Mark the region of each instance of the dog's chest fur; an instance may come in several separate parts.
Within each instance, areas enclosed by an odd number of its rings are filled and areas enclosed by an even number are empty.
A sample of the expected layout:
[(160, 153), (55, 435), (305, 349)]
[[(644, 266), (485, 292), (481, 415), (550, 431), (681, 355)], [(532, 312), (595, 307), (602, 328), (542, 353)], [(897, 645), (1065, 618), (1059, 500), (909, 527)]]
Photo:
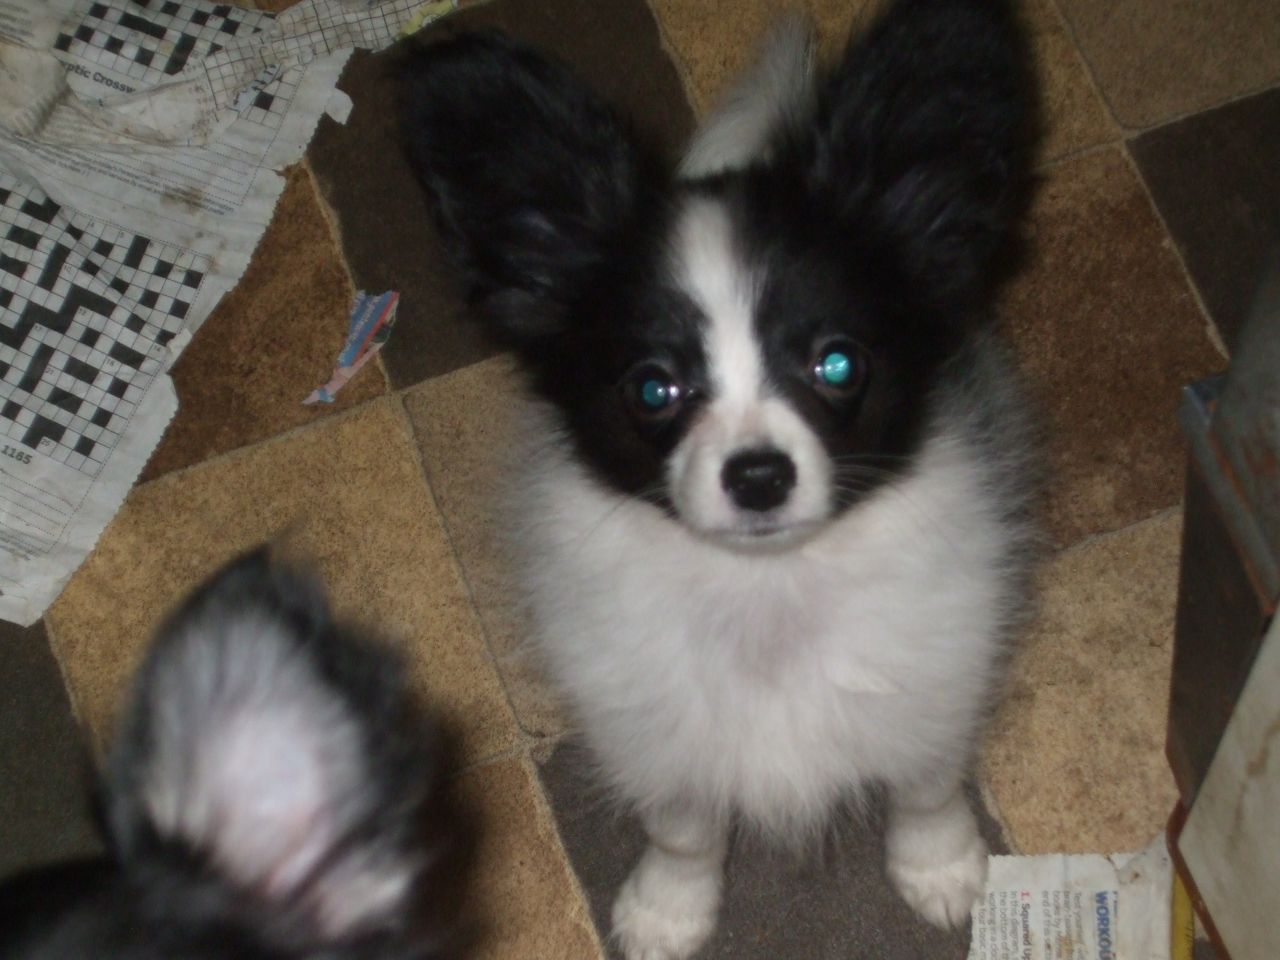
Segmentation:
[(930, 440), (912, 473), (883, 489), (804, 545), (770, 554), (742, 554), (702, 541), (649, 505), (607, 492), (557, 446), (542, 447), (516, 498), (525, 591), (532, 601), (536, 642), (557, 686), (566, 694), (611, 781), (633, 802), (650, 805), (686, 795), (725, 811), (738, 810), (769, 831), (791, 834), (819, 823), (839, 796), (874, 778), (896, 781), (929, 775), (930, 767), (967, 751), (984, 709), (1017, 597), (1007, 570), (1024, 533), (1000, 503), (1002, 483), (957, 419)]

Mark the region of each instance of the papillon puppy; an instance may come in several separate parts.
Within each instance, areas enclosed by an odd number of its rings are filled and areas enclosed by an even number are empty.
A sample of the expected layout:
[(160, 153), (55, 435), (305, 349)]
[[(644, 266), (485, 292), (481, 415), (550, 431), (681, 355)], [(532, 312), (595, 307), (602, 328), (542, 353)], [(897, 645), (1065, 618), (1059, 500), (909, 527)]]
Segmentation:
[(106, 855), (27, 871), (0, 883), (0, 957), (16, 960), (438, 960), (451, 943), (452, 879), (439, 876), (461, 837), (442, 794), (441, 735), (409, 694), (402, 668), (388, 650), (334, 625), (320, 588), (309, 577), (274, 564), (262, 550), (235, 562), (195, 593), (162, 629), (142, 666), (103, 770), (98, 807)]
[(406, 66), (402, 112), (406, 144), (446, 244), (469, 283), (475, 306), (527, 371), (531, 408), (511, 482), (511, 521), (536, 647), (613, 791), (637, 810), (652, 841), (614, 901), (612, 930), (628, 960), (689, 957), (714, 929), (731, 824), (791, 840), (814, 837), (835, 807), (877, 782), (888, 789), (887, 875), (905, 900), (933, 924), (962, 925), (984, 882), (987, 852), (962, 789), (1014, 629), (1026, 612), (1035, 536), (1035, 437), (1008, 358), (991, 331), (995, 294), (1013, 264), (1031, 186), (1038, 100), (1026, 35), (1007, 0), (897, 0), (869, 26), (828, 73), (815, 69), (809, 30), (789, 21), (672, 169), (563, 67), (494, 35), (465, 35), (427, 47)]

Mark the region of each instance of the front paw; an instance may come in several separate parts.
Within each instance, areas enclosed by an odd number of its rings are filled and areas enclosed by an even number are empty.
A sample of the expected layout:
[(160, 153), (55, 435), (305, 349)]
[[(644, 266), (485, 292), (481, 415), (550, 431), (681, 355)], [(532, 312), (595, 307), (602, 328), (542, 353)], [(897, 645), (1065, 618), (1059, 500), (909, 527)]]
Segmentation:
[(666, 855), (650, 850), (621, 888), (612, 911), (613, 935), (627, 960), (683, 960), (693, 955), (706, 941), (714, 929), (719, 904), (721, 883), (719, 870), (705, 871), (688, 871), (689, 864), (672, 864)]
[(985, 886), (988, 865), (986, 844), (975, 831), (970, 841), (956, 856), (936, 861), (894, 855), (892, 848), (887, 864), (888, 875), (899, 894), (914, 910), (931, 923), (942, 928), (961, 927), (968, 919), (973, 905)]

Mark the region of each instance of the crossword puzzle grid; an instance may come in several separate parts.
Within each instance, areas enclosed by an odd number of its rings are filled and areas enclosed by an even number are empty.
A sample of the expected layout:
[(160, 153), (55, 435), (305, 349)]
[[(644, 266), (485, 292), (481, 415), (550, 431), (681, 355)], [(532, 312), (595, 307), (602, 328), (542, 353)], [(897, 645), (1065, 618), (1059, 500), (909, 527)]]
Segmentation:
[[(297, 67), (291, 67), (283, 70), (273, 69), (266, 71), (239, 95), (233, 107), (240, 118), (277, 130), (296, 92), (304, 71)], [(215, 83), (222, 78), (214, 77)]]
[[(257, 34), (274, 22), (274, 14), (230, 6), (168, 0), (136, 0), (130, 5), (141, 9), (134, 11), (102, 3), (92, 3), (77, 26), (67, 26), (54, 45), (56, 49), (77, 59), (90, 61), (117, 74), (126, 75), (141, 88), (155, 85), (184, 69), (189, 63), (204, 61), (223, 48), (229, 38)], [(237, 101), (235, 109), (243, 119), (275, 129), (279, 126), (295, 91), (302, 71), (268, 68)], [(239, 81), (233, 64), (210, 64), (212, 81), (219, 90)]]
[(145, 391), (162, 369), (166, 345), (182, 328), (208, 267), (208, 258), (64, 210), (35, 187), (0, 173), (0, 437), (34, 450), (92, 477), (98, 474)]
[(200, 60), (221, 49), (232, 37), (249, 35), (262, 31), (274, 21), (274, 14), (223, 4), (215, 5), (184, 0), (133, 0), (127, 6), (93, 2), (81, 21), (60, 34), (55, 42), (55, 50), (91, 61), (107, 69), (135, 80), (140, 87), (153, 85), (182, 71), (189, 62)]

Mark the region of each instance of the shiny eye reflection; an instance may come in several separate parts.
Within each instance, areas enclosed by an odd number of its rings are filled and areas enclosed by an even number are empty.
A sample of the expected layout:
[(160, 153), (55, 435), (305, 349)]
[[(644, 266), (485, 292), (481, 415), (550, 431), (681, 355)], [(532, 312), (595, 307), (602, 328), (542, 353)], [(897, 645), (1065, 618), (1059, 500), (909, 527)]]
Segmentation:
[(678, 401), (680, 391), (676, 384), (656, 378), (651, 378), (643, 381), (640, 388), (640, 398), (644, 406), (655, 412), (660, 410)]
[(674, 415), (686, 398), (686, 391), (670, 372), (658, 364), (647, 363), (633, 370), (622, 382), (622, 391), (633, 412), (639, 419), (650, 422), (661, 421)]
[(865, 383), (869, 372), (866, 352), (856, 343), (843, 339), (828, 343), (818, 350), (810, 369), (814, 385), (818, 391), (832, 399), (848, 400), (859, 394)]
[(843, 384), (851, 377), (853, 366), (852, 361), (848, 355), (838, 350), (832, 350), (822, 358), (816, 372), (823, 381), (829, 385), (836, 386)]

